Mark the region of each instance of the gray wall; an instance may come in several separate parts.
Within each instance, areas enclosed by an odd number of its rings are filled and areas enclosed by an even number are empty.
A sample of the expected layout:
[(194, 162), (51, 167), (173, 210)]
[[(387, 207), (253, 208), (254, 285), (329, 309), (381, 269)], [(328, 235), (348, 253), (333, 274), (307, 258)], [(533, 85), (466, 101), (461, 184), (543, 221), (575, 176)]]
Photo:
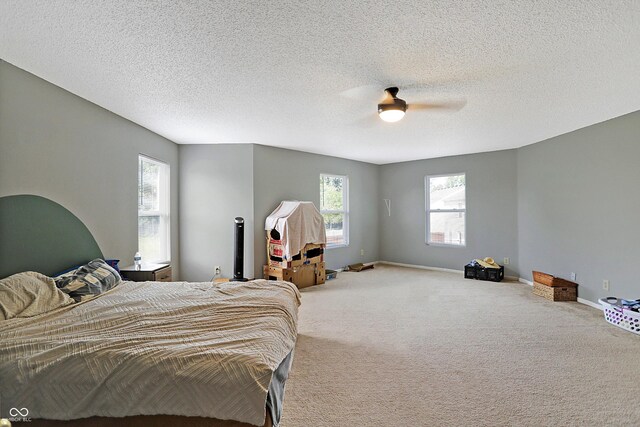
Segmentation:
[[(516, 150), (507, 150), (494, 152), (381, 165), (380, 186), (380, 199), (391, 199), (391, 217), (381, 200), (376, 207), (380, 215), (380, 260), (461, 270), (466, 263), (477, 257), (492, 257), (502, 264), (503, 257), (509, 257), (511, 262), (505, 269), (506, 275), (517, 275), (518, 269), (517, 218), (517, 192)], [(466, 228), (467, 247), (452, 247), (432, 246), (425, 244), (426, 228), (425, 197), (424, 179), (426, 175), (446, 174), (466, 172), (466, 195), (467, 199)]]
[[(50, 198), (72, 211), (89, 227), (105, 255), (130, 262), (137, 248), (137, 154), (142, 153), (171, 164), (172, 262), (177, 279), (208, 280), (218, 264), (226, 277), (233, 273), (233, 217), (242, 215), (246, 221), (245, 273), (260, 278), (265, 260), (263, 220), (283, 200), (309, 200), (319, 205), (318, 175), (323, 172), (350, 176), (350, 246), (327, 251), (327, 266), (337, 268), (352, 263), (380, 260), (457, 269), (476, 256), (511, 257), (506, 273), (531, 279), (531, 270), (538, 269), (566, 278), (576, 271), (580, 297), (594, 301), (606, 294), (638, 298), (634, 266), (640, 254), (637, 244), (640, 234), (635, 218), (640, 206), (636, 185), (640, 182), (640, 111), (516, 150), (380, 165), (257, 145), (177, 146), (169, 140), (0, 60), (0, 195), (35, 194)], [(461, 249), (425, 245), (424, 175), (459, 172), (467, 173), (467, 246)], [(392, 216), (387, 216), (383, 198), (391, 198)], [(602, 279), (611, 280), (611, 291), (602, 290)], [(178, 275), (178, 254), (184, 266)]]
[(121, 264), (131, 264), (137, 248), (137, 184), (138, 154), (142, 153), (171, 164), (171, 249), (173, 269), (178, 275), (178, 148), (174, 143), (100, 107), (5, 62), (0, 60), (0, 196), (19, 194), (34, 194), (46, 197), (62, 205), (79, 217), (94, 235), (105, 257), (122, 259)]
[(227, 144), (229, 145), (180, 145), (180, 248), (182, 271), (182, 279), (190, 281), (206, 281), (211, 279), (216, 265), (221, 266), (223, 277), (233, 277), (234, 231), (234, 218), (238, 216), (245, 218), (245, 277), (253, 276), (253, 173), (253, 145)]
[[(600, 297), (608, 295), (630, 298), (640, 298), (637, 264), (640, 258), (638, 215), (640, 207), (640, 111), (531, 145), (518, 150), (518, 192), (519, 236), (521, 276), (531, 281), (531, 270), (539, 270), (570, 279), (571, 272), (577, 272), (579, 297), (595, 301)], [(610, 279), (610, 291), (605, 291), (602, 287), (602, 279)]]
[[(362, 162), (271, 147), (254, 145), (254, 163), (255, 269), (256, 277), (262, 277), (262, 267), (266, 262), (264, 220), (278, 205), (282, 200), (297, 200), (312, 201), (319, 209), (319, 175), (323, 173), (349, 175), (349, 246), (327, 250), (325, 257), (327, 268), (337, 268), (358, 262), (371, 262), (379, 259), (378, 246), (378, 223), (379, 207), (382, 202), (378, 190), (379, 166)], [(364, 248), (364, 257), (359, 253)]]

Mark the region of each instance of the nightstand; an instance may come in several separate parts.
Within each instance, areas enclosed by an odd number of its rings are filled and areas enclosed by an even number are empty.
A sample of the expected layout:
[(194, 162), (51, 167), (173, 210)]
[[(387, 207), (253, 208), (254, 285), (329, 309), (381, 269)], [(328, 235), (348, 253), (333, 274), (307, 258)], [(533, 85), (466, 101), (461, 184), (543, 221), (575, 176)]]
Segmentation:
[(143, 263), (140, 269), (136, 269), (133, 265), (120, 269), (120, 275), (124, 280), (135, 281), (153, 281), (168, 282), (172, 281), (172, 272), (170, 264), (147, 264)]

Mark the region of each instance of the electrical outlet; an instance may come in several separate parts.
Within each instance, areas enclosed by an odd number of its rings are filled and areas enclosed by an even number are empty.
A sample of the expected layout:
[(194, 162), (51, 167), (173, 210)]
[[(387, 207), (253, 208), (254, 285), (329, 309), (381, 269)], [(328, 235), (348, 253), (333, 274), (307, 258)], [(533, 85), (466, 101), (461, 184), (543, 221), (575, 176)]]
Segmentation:
[(505, 265), (509, 265), (510, 263), (510, 259), (509, 257), (505, 257), (503, 260), (503, 264)]
[(576, 274), (575, 272), (571, 272), (571, 280), (574, 281), (576, 280)]
[(603, 286), (602, 284), (603, 289), (608, 291), (610, 287), (610, 285), (609, 280), (603, 280)]
[(215, 266), (215, 274), (217, 275), (221, 274), (221, 267), (219, 266)]
[(365, 254), (365, 253), (364, 249), (361, 249), (360, 254), (362, 256), (366, 255)]

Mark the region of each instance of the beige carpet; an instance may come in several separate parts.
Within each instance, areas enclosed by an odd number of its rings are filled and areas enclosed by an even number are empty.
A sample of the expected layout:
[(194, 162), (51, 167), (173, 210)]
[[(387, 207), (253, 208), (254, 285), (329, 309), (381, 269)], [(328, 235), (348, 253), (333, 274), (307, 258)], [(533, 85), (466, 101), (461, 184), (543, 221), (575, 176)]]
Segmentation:
[(338, 279), (304, 290), (300, 316), (299, 335), (293, 367), (287, 384), (282, 427), (349, 426), (572, 425), (640, 425), (640, 337), (607, 324), (600, 311), (578, 303), (554, 303), (533, 295), (531, 287), (517, 283), (497, 283), (466, 280), (459, 274), (378, 265), (375, 269), (359, 273), (340, 273)]

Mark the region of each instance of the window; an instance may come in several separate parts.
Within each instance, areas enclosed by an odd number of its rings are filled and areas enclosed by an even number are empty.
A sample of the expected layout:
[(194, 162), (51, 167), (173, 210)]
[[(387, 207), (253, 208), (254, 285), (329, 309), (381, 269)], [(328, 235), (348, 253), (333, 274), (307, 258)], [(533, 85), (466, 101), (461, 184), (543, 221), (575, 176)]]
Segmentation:
[(324, 218), (327, 237), (327, 247), (347, 246), (349, 241), (348, 234), (348, 219), (349, 214), (348, 205), (348, 176), (328, 175), (320, 174), (320, 210)]
[(451, 174), (453, 175), (425, 176), (427, 244), (466, 246), (466, 195), (465, 174)]
[(139, 159), (138, 184), (138, 249), (144, 262), (170, 262), (170, 238), (169, 165), (140, 154)]

